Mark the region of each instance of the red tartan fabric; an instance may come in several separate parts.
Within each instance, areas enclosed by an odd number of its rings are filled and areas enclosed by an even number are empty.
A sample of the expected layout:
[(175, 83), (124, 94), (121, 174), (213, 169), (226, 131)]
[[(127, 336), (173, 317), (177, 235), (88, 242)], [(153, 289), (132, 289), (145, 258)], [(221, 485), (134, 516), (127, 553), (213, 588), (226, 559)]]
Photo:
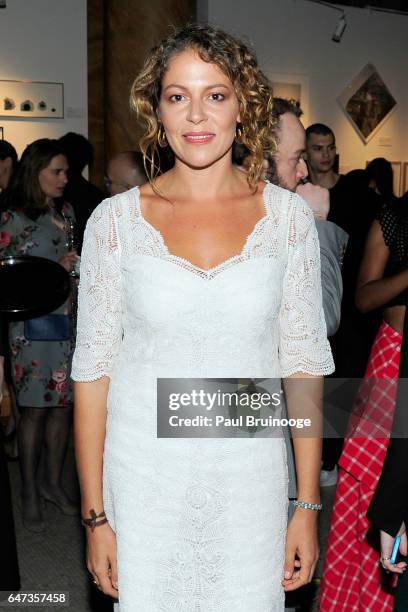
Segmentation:
[(348, 434), (339, 463), (340, 469), (326, 552), (320, 599), (320, 612), (391, 612), (393, 608), (393, 597), (389, 582), (379, 567), (379, 551), (374, 549), (367, 540), (367, 534), (370, 526), (366, 514), (381, 472), (388, 444), (395, 403), (402, 336), (383, 321), (377, 334), (371, 353), (364, 380), (357, 396)]
[(327, 551), (321, 587), (320, 612), (392, 612), (394, 599), (390, 583), (391, 578), (382, 571), (379, 565), (379, 550), (375, 550), (366, 540), (369, 524), (366, 515), (374, 490), (357, 480), (350, 474), (341, 469), (336, 494), (335, 507), (332, 517), (331, 527), (327, 545)]

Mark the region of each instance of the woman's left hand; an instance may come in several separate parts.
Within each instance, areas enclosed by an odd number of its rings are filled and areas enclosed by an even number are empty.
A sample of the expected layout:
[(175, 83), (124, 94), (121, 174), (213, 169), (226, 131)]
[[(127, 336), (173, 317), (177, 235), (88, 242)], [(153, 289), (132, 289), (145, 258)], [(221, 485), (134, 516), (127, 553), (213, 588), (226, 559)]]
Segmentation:
[[(400, 574), (404, 572), (407, 566), (406, 561), (401, 561), (395, 564), (390, 563), (390, 560), (394, 544), (395, 538), (384, 531), (380, 531), (381, 539), (381, 556), (380, 563), (385, 570)], [(399, 548), (399, 552), (403, 555), (407, 555), (407, 537), (405, 525), (403, 522), (398, 533), (401, 537), (401, 540)]]
[(317, 533), (317, 513), (312, 510), (297, 508), (292, 518), (289, 522), (286, 539), (286, 554), (284, 570), (284, 579), (282, 583), (285, 591), (293, 591), (308, 583), (312, 580), (319, 555), (319, 549)]

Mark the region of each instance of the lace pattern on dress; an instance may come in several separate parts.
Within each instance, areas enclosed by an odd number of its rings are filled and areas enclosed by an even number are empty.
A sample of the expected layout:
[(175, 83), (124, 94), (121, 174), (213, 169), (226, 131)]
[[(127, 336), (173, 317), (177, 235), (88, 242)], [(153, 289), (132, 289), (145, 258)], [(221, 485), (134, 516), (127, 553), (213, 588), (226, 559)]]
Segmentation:
[(221, 523), (229, 503), (220, 491), (207, 486), (198, 479), (185, 490), (184, 505), (184, 512), (179, 521), (178, 551), (168, 558), (161, 574), (165, 581), (163, 585), (158, 584), (157, 593), (161, 594), (157, 607), (160, 612), (175, 610), (182, 612), (190, 612), (195, 602), (196, 609), (208, 612), (218, 612), (220, 604), (229, 586), (225, 584), (224, 569), (227, 555), (223, 552), (224, 536)]
[(327, 339), (323, 310), (315, 305), (321, 303), (321, 286), (319, 244), (312, 213), (307, 205), (297, 195), (268, 183), (264, 190), (265, 215), (257, 223), (249, 235), (241, 252), (209, 270), (202, 270), (187, 260), (170, 253), (159, 231), (147, 222), (141, 214), (138, 187), (102, 202), (94, 212), (88, 223), (82, 256), (78, 316), (78, 339), (73, 361), (72, 376), (74, 380), (90, 381), (111, 373), (112, 365), (119, 350), (122, 336), (122, 317), (120, 261), (139, 254), (165, 260), (209, 282), (229, 269), (253, 258), (279, 258), (286, 266), (280, 317), (280, 340), (279, 353), (283, 377), (300, 371), (317, 375), (328, 374), (333, 371), (333, 363)]
[(288, 238), (288, 260), (283, 285), (283, 290), (279, 321), (280, 337), (279, 351), (281, 367), (281, 377), (284, 378), (299, 372), (315, 375), (327, 375), (334, 371), (333, 362), (327, 338), (325, 319), (321, 308), (316, 308), (316, 304), (322, 304), (319, 240), (313, 217), (309, 207), (299, 198), (293, 207), (289, 225)]
[[(264, 192), (264, 215), (255, 225), (253, 229), (247, 237), (244, 245), (240, 253), (231, 257), (217, 265), (207, 270), (201, 268), (195, 265), (188, 260), (179, 256), (175, 255), (170, 252), (160, 231), (145, 220), (142, 214), (140, 204), (140, 196), (137, 190), (135, 194), (135, 203), (136, 217), (140, 224), (145, 228), (147, 241), (151, 242), (154, 246), (154, 250), (161, 258), (171, 262), (200, 277), (204, 280), (211, 280), (222, 272), (257, 255), (267, 257), (276, 257), (278, 253), (276, 238), (277, 233), (275, 231), (275, 239), (268, 243), (265, 242), (265, 230), (267, 226), (276, 223), (276, 215), (273, 214), (273, 202), (267, 185)], [(284, 194), (279, 194), (281, 198)]]

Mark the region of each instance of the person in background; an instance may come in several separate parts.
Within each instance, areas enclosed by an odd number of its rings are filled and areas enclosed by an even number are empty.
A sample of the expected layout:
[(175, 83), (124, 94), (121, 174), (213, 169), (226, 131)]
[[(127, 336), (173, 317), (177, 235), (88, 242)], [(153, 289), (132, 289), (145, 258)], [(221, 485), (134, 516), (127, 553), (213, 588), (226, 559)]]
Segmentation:
[[(393, 612), (405, 612), (408, 608), (408, 574), (406, 573), (408, 552), (406, 527), (408, 523), (408, 443), (406, 427), (406, 401), (407, 393), (406, 372), (402, 374), (403, 362), (402, 356), (399, 375), (399, 385), (403, 384), (403, 390), (398, 389), (394, 427), (395, 434), (402, 437), (394, 437), (390, 440), (384, 465), (379, 482), (367, 513), (367, 517), (371, 524), (380, 530), (380, 540), (381, 546), (380, 563), (385, 571), (399, 574), (395, 595), (395, 599)], [(390, 562), (395, 541), (397, 534), (401, 537), (398, 555), (394, 562)], [(405, 422), (405, 431), (395, 427), (400, 416)], [(405, 369), (407, 365), (407, 356), (405, 356)], [(407, 339), (403, 339), (403, 345)]]
[[(12, 378), (21, 415), (17, 431), (22, 485), (22, 512), (24, 527), (36, 533), (44, 530), (41, 498), (56, 505), (64, 514), (73, 515), (77, 513), (77, 508), (68, 498), (61, 485), (62, 469), (66, 452), (71, 422), (72, 402), (72, 392), (69, 376), (72, 337), (70, 321), (71, 299), (49, 316), (21, 322), (11, 322), (9, 329), (9, 335)], [(57, 140), (41, 139), (33, 142), (25, 150), (7, 193), (7, 210), (2, 213), (0, 227), (0, 257), (22, 255), (45, 257), (59, 263), (70, 273), (77, 262), (77, 253), (69, 250), (67, 244), (67, 226), (74, 217), (73, 208), (63, 200), (63, 195), (67, 180), (68, 163), (60, 144)], [(37, 470), (42, 447), (45, 446), (45, 477), (42, 483), (37, 483)]]
[(273, 183), (296, 193), (302, 197), (310, 207), (314, 214), (319, 238), (321, 261), (323, 304), (328, 337), (335, 333), (340, 323), (340, 316), (342, 293), (341, 261), (347, 244), (348, 234), (332, 222), (327, 221), (330, 208), (328, 189), (310, 183), (302, 184), (308, 176), (308, 170), (305, 160), (305, 130), (300, 120), (302, 112), (296, 104), (284, 99), (274, 98), (273, 114), (278, 122), (277, 130), (278, 142), (276, 152), (270, 161), (270, 168), (268, 172), (268, 177)]
[(4, 204), (6, 191), (11, 179), (11, 178), (17, 167), (18, 161), (17, 153), (14, 147), (8, 141), (0, 140), (0, 212)]
[[(20, 581), (13, 513), (9, 477), (6, 457), (3, 446), (3, 431), (1, 423), (0, 425), (0, 540), (1, 544), (0, 549), (0, 591), (14, 591), (20, 589)], [(0, 405), (2, 400), (2, 389), (4, 378), (4, 357), (6, 350), (2, 321), (0, 316)]]
[(348, 194), (344, 193), (343, 184), (344, 176), (339, 174), (336, 168), (338, 159), (335, 136), (330, 127), (320, 123), (314, 123), (306, 129), (306, 158), (309, 171), (309, 178), (312, 183), (328, 189), (330, 197), (330, 208), (328, 216), (328, 220), (333, 222), (341, 227), (349, 233), (348, 229), (342, 225), (341, 221), (343, 210), (347, 200)]
[(144, 166), (143, 156), (140, 152), (134, 151), (124, 151), (115, 155), (109, 160), (105, 180), (105, 184), (110, 196), (113, 196), (124, 192), (136, 186), (140, 186), (146, 182), (147, 178)]
[(368, 179), (369, 187), (375, 191), (385, 202), (391, 202), (395, 197), (393, 183), (393, 171), (391, 163), (384, 158), (376, 158), (369, 162), (365, 171)]
[(337, 152), (336, 145), (335, 136), (332, 130), (326, 125), (319, 123), (314, 123), (306, 129), (306, 155), (311, 182), (316, 185), (330, 189), (334, 188), (341, 176), (335, 171), (335, 165)]
[[(334, 223), (327, 220), (330, 210), (329, 192), (326, 188), (310, 183), (302, 184), (308, 178), (308, 168), (305, 162), (305, 130), (300, 120), (302, 112), (297, 105), (289, 101), (274, 97), (273, 113), (278, 121), (278, 145), (277, 150), (271, 161), (270, 176), (271, 181), (281, 186), (297, 193), (309, 204), (314, 214), (318, 233), (321, 259), (322, 289), (324, 311), (328, 337), (332, 337), (338, 329), (340, 321), (343, 286), (341, 264), (348, 240), (348, 234), (340, 227)], [(334, 439), (323, 439), (323, 465), (320, 478), (322, 486), (335, 485), (337, 477), (337, 471), (331, 459), (333, 455), (339, 456), (340, 448), (336, 453), (333, 449), (341, 444)]]
[[(383, 320), (374, 342), (364, 378), (355, 405), (356, 410), (351, 419), (348, 433), (339, 462), (339, 478), (327, 547), (320, 608), (323, 612), (378, 612), (391, 612), (394, 603), (391, 585), (379, 566), (378, 544), (371, 538), (369, 521), (366, 514), (381, 474), (387, 449), (395, 407), (397, 383), (401, 370), (404, 343), (403, 331), (408, 291), (408, 272), (407, 267), (408, 247), (407, 214), (399, 200), (393, 200), (382, 208), (369, 232), (357, 283), (356, 304), (363, 313), (382, 308)], [(377, 523), (383, 529), (390, 524), (382, 518), (397, 508), (394, 519), (399, 524), (395, 530), (391, 529), (388, 542), (398, 530), (405, 516), (398, 513), (399, 496), (403, 497), (404, 490), (392, 489), (393, 494), (382, 497), (384, 508)], [(373, 510), (368, 516), (374, 518), (377, 513)], [(387, 556), (385, 547), (382, 557)], [(406, 396), (403, 403), (406, 409)]]
[(63, 136), (58, 140), (61, 146), (67, 159), (69, 168), (68, 173), (68, 183), (65, 188), (64, 197), (66, 201), (70, 203), (74, 210), (75, 214), (75, 245), (79, 255), (82, 248), (83, 236), (88, 218), (96, 207), (102, 200), (104, 196), (101, 190), (83, 176), (83, 172), (87, 166), (92, 167), (94, 157), (92, 145), (85, 136), (73, 132), (69, 132)]
[[(364, 170), (354, 170), (345, 175), (340, 175), (335, 171), (336, 157), (336, 142), (334, 132), (327, 126), (317, 122), (306, 129), (306, 154), (311, 179), (314, 184), (328, 187), (330, 196), (330, 207), (328, 219), (347, 232), (349, 238), (343, 262), (343, 296), (339, 329), (335, 335), (330, 338), (336, 368), (335, 377), (350, 379), (348, 392), (341, 397), (341, 409), (345, 416), (349, 413), (354, 394), (357, 390), (357, 379), (363, 377), (375, 335), (381, 322), (381, 314), (375, 311), (368, 313), (359, 312), (355, 304), (356, 280), (363, 253), (364, 245), (370, 226), (384, 201), (369, 186), (368, 176)], [(324, 478), (328, 484), (335, 484), (337, 472), (336, 465), (341, 454), (342, 440), (333, 438), (324, 447)]]
[[(347, 243), (347, 235), (341, 228), (326, 220), (329, 209), (329, 194), (327, 189), (309, 183), (303, 184), (308, 175), (308, 169), (304, 160), (305, 148), (305, 130), (300, 120), (302, 113), (301, 109), (294, 103), (288, 100), (275, 97), (273, 101), (273, 115), (277, 122), (277, 145), (276, 152), (270, 160), (267, 176), (271, 182), (290, 191), (298, 193), (312, 209), (315, 219), (319, 240), (320, 251), (323, 306), (328, 337), (336, 332), (340, 321), (342, 290), (341, 259)], [(288, 462), (289, 484), (288, 495), (289, 499), (295, 499), (297, 495), (296, 480), (292, 445), (286, 436)], [(286, 601), (286, 611), (294, 610), (297, 603), (297, 594), (287, 594)], [(321, 470), (320, 481), (324, 480), (324, 474)], [(323, 440), (323, 449), (327, 441)]]

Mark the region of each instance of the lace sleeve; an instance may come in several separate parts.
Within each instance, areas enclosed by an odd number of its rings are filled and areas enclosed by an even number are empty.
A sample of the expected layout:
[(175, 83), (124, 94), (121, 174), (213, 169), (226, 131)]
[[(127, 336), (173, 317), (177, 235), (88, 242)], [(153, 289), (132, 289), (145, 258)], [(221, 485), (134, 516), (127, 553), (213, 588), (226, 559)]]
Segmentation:
[(319, 245), (317, 232), (311, 210), (297, 195), (292, 200), (293, 209), (288, 212), (290, 216), (288, 232), (288, 259), (284, 279), (282, 299), (279, 316), (279, 353), (281, 373), (282, 378), (301, 372), (313, 375), (327, 375), (335, 370), (327, 335), (322, 302), (322, 294)]
[(119, 261), (120, 253), (115, 213), (108, 200), (98, 206), (89, 220), (85, 232), (81, 258), (76, 347), (73, 359), (71, 377), (77, 381), (93, 381), (103, 376), (110, 376), (113, 365), (122, 339), (120, 273)]

